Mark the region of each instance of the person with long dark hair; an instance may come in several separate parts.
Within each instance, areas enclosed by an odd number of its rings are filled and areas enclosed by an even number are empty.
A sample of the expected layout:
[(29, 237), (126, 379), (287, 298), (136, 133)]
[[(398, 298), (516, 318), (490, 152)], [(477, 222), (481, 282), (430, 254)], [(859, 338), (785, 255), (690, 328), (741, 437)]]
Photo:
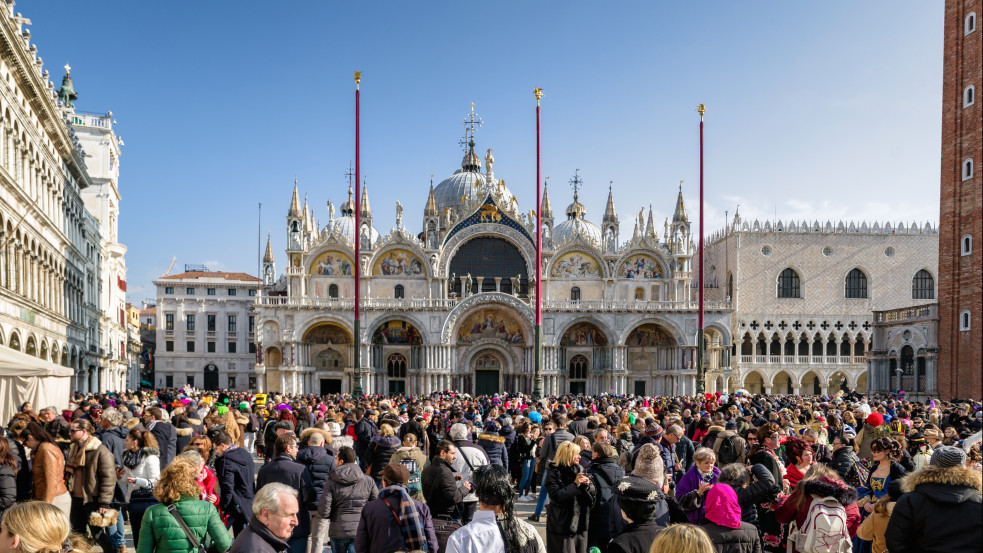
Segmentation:
[(37, 423), (28, 423), (20, 435), (26, 445), (33, 453), (32, 473), (33, 477), (34, 498), (54, 505), (63, 511), (66, 515), (70, 514), (71, 506), (71, 497), (67, 489), (64, 478), (65, 466), (65, 458), (52, 435)]
[(476, 551), (491, 553), (545, 553), (546, 549), (538, 533), (533, 526), (517, 517), (514, 510), (514, 493), (510, 475), (505, 467), (497, 465), (487, 465), (476, 468), (473, 474), (475, 493), (478, 498), (478, 508), (471, 522), (451, 534), (446, 547), (446, 553), (462, 553)]
[(16, 480), (17, 462), (14, 456), (11, 452), (11, 448), (8, 440), (0, 439), (0, 512), (5, 511), (15, 503), (17, 498), (17, 489)]

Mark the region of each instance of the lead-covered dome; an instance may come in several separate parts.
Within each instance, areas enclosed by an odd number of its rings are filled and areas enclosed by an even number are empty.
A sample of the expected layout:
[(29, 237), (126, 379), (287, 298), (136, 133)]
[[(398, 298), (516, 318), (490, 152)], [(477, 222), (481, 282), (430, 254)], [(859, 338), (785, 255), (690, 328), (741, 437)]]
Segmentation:
[(554, 243), (560, 243), (576, 235), (579, 235), (590, 241), (596, 242), (598, 244), (602, 244), (602, 231), (598, 226), (590, 222), (585, 219), (586, 212), (586, 208), (583, 204), (579, 203), (577, 194), (575, 192), (573, 203), (568, 206), (566, 210), (567, 219), (554, 227), (553, 234), (553, 239)]
[(442, 215), (447, 207), (460, 211), (463, 205), (462, 198), (468, 202), (482, 201), (492, 189), (500, 196), (495, 199), (501, 201), (501, 205), (511, 205), (514, 196), (500, 181), (480, 172), (480, 161), (474, 150), (475, 144), (472, 139), (469, 143), (469, 148), (462, 161), (462, 167), (437, 185), (434, 190), (434, 194), (438, 214)]

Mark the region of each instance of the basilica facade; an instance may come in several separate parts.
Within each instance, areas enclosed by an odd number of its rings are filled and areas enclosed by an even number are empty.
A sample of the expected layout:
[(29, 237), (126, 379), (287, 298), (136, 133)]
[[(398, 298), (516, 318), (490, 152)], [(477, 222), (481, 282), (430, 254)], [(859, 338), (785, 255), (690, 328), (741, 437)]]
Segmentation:
[[(460, 168), (428, 191), (421, 229), (416, 233), (402, 226), (402, 208), (397, 201), (395, 225), (384, 235), (376, 229), (366, 188), (359, 203), (361, 228), (356, 228), (352, 186), (337, 218), (330, 202), (328, 224), (320, 225), (295, 185), (286, 220), (286, 268), (278, 274), (270, 239), (263, 262), (263, 285), (255, 303), (258, 389), (294, 393), (349, 393), (353, 390), (355, 347), (361, 347), (362, 383), (366, 394), (423, 394), (447, 389), (474, 394), (532, 391), (534, 371), (534, 320), (536, 279), (541, 279), (544, 393), (689, 394), (695, 390), (698, 306), (694, 281), (695, 241), (680, 190), (672, 219), (657, 229), (651, 212), (638, 214), (631, 237), (622, 241), (612, 190), (599, 226), (589, 220), (585, 206), (578, 201), (576, 174), (572, 201), (555, 221), (547, 189), (542, 200), (542, 265), (536, 270), (536, 210), (522, 211), (503, 180), (496, 177), (491, 149), (485, 157), (483, 168), (472, 137)], [(732, 310), (728, 297), (706, 303), (707, 380), (731, 378)], [(361, 292), (361, 337), (354, 334), (355, 285)], [(355, 239), (360, 240), (360, 258), (355, 259)], [(355, 263), (361, 268), (360, 282), (355, 283)]]

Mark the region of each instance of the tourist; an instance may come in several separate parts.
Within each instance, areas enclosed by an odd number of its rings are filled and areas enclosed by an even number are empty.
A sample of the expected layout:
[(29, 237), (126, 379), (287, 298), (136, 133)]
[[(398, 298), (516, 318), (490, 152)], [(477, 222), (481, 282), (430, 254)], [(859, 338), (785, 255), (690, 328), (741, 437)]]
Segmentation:
[[(8, 440), (0, 439), (0, 514), (14, 504), (17, 500), (17, 486), (16, 481), (17, 461), (11, 452), (11, 448)], [(28, 423), (36, 425), (38, 423)]]
[[(636, 475), (630, 475), (621, 479), (616, 487), (616, 504), (611, 506), (612, 515), (625, 523), (606, 545), (608, 553), (646, 553), (657, 535), (666, 527), (657, 521), (658, 514), (666, 501), (661, 484)], [(663, 478), (661, 456), (654, 452), (654, 446), (649, 444), (643, 447), (653, 449), (652, 453), (641, 452), (638, 459), (640, 463), (647, 459), (652, 459), (658, 462), (658, 477)]]
[(608, 544), (610, 540), (610, 529), (609, 520), (611, 516), (611, 510), (617, 508), (615, 493), (618, 484), (625, 475), (624, 468), (617, 464), (618, 459), (613, 448), (609, 444), (598, 441), (591, 447), (592, 460), (591, 465), (586, 471), (597, 491), (596, 499), (590, 510), (588, 536), (588, 547), (597, 547), (602, 553), (606, 553)]
[(286, 485), (274, 482), (259, 489), (251, 505), (251, 516), (248, 525), (242, 533), (237, 536), (229, 551), (231, 553), (284, 553), (290, 550), (287, 543), (298, 523), (297, 516), (301, 508), (298, 501), (296, 490)]
[(705, 522), (700, 526), (710, 538), (719, 553), (761, 553), (761, 548), (760, 538), (756, 527), (748, 522), (743, 522), (741, 518), (742, 513), (735, 490), (726, 484), (713, 485), (706, 495)]
[(144, 512), (140, 531), (138, 553), (185, 553), (193, 550), (193, 543), (177, 519), (178, 515), (184, 521), (195, 541), (201, 544), (206, 543), (206, 535), (211, 541), (213, 551), (222, 552), (229, 548), (231, 539), (214, 506), (198, 499), (200, 491), (197, 481), (198, 467), (182, 458), (173, 462), (162, 471), (158, 482), (153, 491), (158, 503), (147, 508)]
[(708, 535), (701, 527), (685, 524), (675, 524), (660, 532), (651, 545), (649, 553), (717, 553), (716, 548)]
[(785, 442), (785, 450), (787, 458), (790, 462), (786, 470), (785, 479), (788, 483), (789, 489), (794, 488), (804, 475), (814, 463), (814, 452), (807, 442), (800, 438), (793, 436)]
[(3, 513), (2, 522), (0, 522), (0, 553), (90, 553), (92, 548), (88, 541), (80, 534), (72, 534), (68, 516), (64, 511), (48, 503), (37, 501), (30, 501), (14, 505)]
[(855, 467), (859, 460), (855, 452), (855, 436), (851, 427), (845, 427), (843, 431), (840, 435), (833, 438), (832, 443), (833, 454), (831, 466), (836, 470), (841, 479), (845, 480)]
[(152, 407), (146, 410), (144, 417), (144, 424), (146, 428), (154, 434), (161, 452), (160, 458), (161, 466), (167, 467), (176, 454), (177, 435), (176, 430), (173, 425), (163, 420), (164, 415), (162, 411), (159, 407)]
[(456, 447), (450, 441), (442, 440), (434, 446), (437, 453), (424, 470), (421, 478), (424, 498), (431, 511), (440, 552), (444, 550), (447, 540), (452, 532), (461, 526), (461, 516), (458, 505), (473, 488), (472, 482), (462, 481), (461, 475), (454, 470), (453, 465), (457, 455)]
[(406, 486), (409, 476), (407, 469), (400, 464), (390, 464), (385, 466), (382, 472), (382, 488), (379, 493), (379, 497), (365, 505), (356, 533), (354, 548), (356, 552), (386, 552), (423, 550), (437, 552), (438, 545), (429, 508), (421, 502), (412, 499), (407, 492)]
[(64, 477), (65, 471), (65, 458), (52, 436), (37, 423), (28, 423), (26, 427), (21, 434), (27, 446), (33, 453), (33, 462), (32, 469), (34, 498), (56, 506), (67, 515), (71, 513), (72, 498), (67, 489)]
[(254, 465), (251, 454), (235, 446), (230, 435), (223, 431), (214, 433), (214, 450), (217, 457), (215, 464), (215, 473), (220, 491), (220, 509), (227, 518), (226, 524), (238, 536), (245, 528), (252, 513), (252, 502), (254, 494)]
[(354, 447), (360, 463), (363, 469), (368, 466), (366, 459), (366, 452), (372, 440), (379, 432), (379, 430), (376, 424), (377, 418), (377, 414), (375, 410), (371, 409), (366, 409), (361, 417), (357, 417), (359, 421), (355, 423), (354, 428), (355, 440)]
[(370, 476), (376, 481), (377, 485), (381, 487), (382, 471), (389, 463), (392, 456), (401, 445), (399, 440), (395, 435), (393, 427), (389, 424), (383, 423), (380, 426), (378, 435), (372, 437), (369, 445), (365, 450), (364, 464)]
[(587, 553), (587, 543), (590, 507), (596, 499), (597, 489), (579, 464), (580, 447), (570, 440), (559, 444), (553, 462), (548, 466), (544, 484), (550, 499), (550, 507), (547, 512), (546, 530), (547, 551), (551, 553), (568, 552)]
[[(72, 442), (66, 461), (66, 472), (68, 479), (68, 489), (72, 496), (71, 517), (73, 528), (79, 533), (85, 533), (90, 521), (90, 515), (95, 512), (102, 514), (111, 515), (113, 499), (117, 481), (114, 458), (112, 454), (98, 439), (91, 435), (93, 428), (90, 422), (84, 418), (70, 422), (69, 432)], [(108, 551), (116, 549), (112, 540), (117, 531), (117, 524), (113, 524), (104, 531), (93, 530), (93, 535), (97, 535), (103, 548)]]
[(516, 501), (527, 502), (536, 500), (531, 493), (535, 472), (536, 457), (538, 449), (539, 435), (539, 426), (531, 423), (525, 423), (520, 426), (515, 445), (515, 449), (520, 467), (520, 475), (518, 489), (519, 496)]
[(874, 506), (874, 510), (863, 522), (857, 530), (857, 537), (863, 540), (872, 542), (872, 551), (879, 552), (888, 551), (885, 539), (885, 535), (891, 515), (896, 504), (902, 493), (902, 481), (895, 481), (888, 484), (887, 494), (878, 499)]
[(545, 483), (547, 468), (554, 458), (559, 445), (564, 442), (573, 440), (575, 436), (566, 429), (566, 417), (562, 414), (557, 414), (550, 423), (545, 425), (545, 431), (540, 448), (538, 462), (541, 468), (542, 478), (540, 491), (535, 511), (527, 520), (538, 523), (545, 505), (547, 494)]
[(447, 553), (509, 553), (516, 552), (545, 553), (546, 549), (536, 529), (526, 522), (515, 516), (513, 500), (514, 494), (510, 476), (505, 468), (497, 465), (487, 465), (474, 470), (474, 486), (479, 506), (472, 522), (451, 534), (446, 547)]
[[(473, 471), (478, 467), (490, 464), (488, 457), (482, 448), (468, 440), (468, 427), (461, 423), (455, 423), (450, 427), (449, 434), (456, 449), (456, 456), (452, 463), (454, 470), (461, 475), (462, 481), (473, 482)], [(477, 507), (477, 497), (471, 490), (458, 505), (462, 525), (470, 522)]]
[(409, 495), (419, 501), (423, 501), (423, 497), (421, 481), (421, 473), (427, 463), (427, 459), (425, 454), (418, 446), (417, 435), (411, 432), (403, 434), (402, 444), (393, 454), (389, 460), (390, 463), (399, 463), (406, 467), (410, 474), (409, 480), (407, 486)]
[(299, 510), (297, 514), (297, 524), (294, 528), (291, 536), (287, 541), (290, 553), (306, 553), (308, 541), (311, 531), (310, 509), (316, 509), (315, 497), (316, 498), (310, 473), (306, 466), (295, 460), (298, 450), (298, 442), (296, 437), (292, 435), (281, 435), (275, 442), (273, 460), (261, 467), (256, 477), (255, 488), (260, 489), (270, 483), (276, 482), (290, 487), (298, 492)]
[[(311, 428), (304, 431), (300, 439), (307, 438), (307, 447), (297, 453), (296, 460), (307, 468), (310, 475), (314, 497), (312, 505), (317, 505), (331, 471), (335, 469), (335, 458), (333, 450), (327, 450), (325, 439), (331, 439), (330, 433), (316, 428)], [(315, 508), (310, 511), (311, 523), (311, 536), (308, 549), (310, 553), (320, 553), (323, 549), (324, 543), (327, 537), (328, 521), (319, 516)]]
[(869, 515), (873, 510), (873, 504), (881, 497), (887, 493), (887, 485), (892, 481), (898, 480), (906, 475), (906, 470), (897, 462), (901, 457), (901, 445), (896, 441), (886, 436), (872, 441), (870, 445), (871, 457), (874, 463), (866, 478), (857, 489), (858, 495), (858, 507), (863, 508)]
[(770, 472), (773, 479), (783, 489), (778, 496), (763, 501), (757, 505), (757, 510), (763, 550), (778, 553), (784, 553), (784, 543), (786, 538), (784, 526), (775, 519), (774, 511), (783, 495), (787, 495), (789, 491), (788, 483), (785, 479), (786, 468), (783, 462), (774, 451), (780, 446), (781, 434), (781, 428), (775, 422), (769, 422), (758, 428), (756, 435), (757, 443), (750, 451), (749, 463), (762, 465)]
[(378, 490), (372, 478), (364, 474), (359, 467), (354, 449), (348, 446), (339, 448), (336, 460), (337, 467), (331, 472), (322, 492), (318, 505), (318, 514), (320, 518), (330, 521), (328, 535), (333, 553), (354, 553), (354, 541), (363, 506), (378, 496)]
[(122, 469), (119, 473), (119, 482), (124, 485), (124, 499), (129, 517), (135, 548), (138, 548), (141, 521), (147, 508), (157, 502), (152, 492), (159, 478), (161, 470), (159, 458), (160, 454), (154, 435), (148, 431), (133, 429), (127, 435), (124, 443), (126, 448), (122, 455)]
[[(846, 517), (846, 527), (850, 538), (855, 536), (861, 522), (860, 513), (856, 504), (857, 492), (840, 479), (834, 470), (825, 465), (815, 463), (799, 481), (792, 493), (781, 500), (775, 512), (775, 519), (784, 525), (795, 521), (795, 527), (801, 531), (805, 525), (811, 507), (814, 501), (832, 497), (844, 509)], [(793, 536), (788, 535), (787, 550), (790, 553), (797, 553)]]
[(715, 466), (716, 456), (713, 450), (705, 447), (699, 447), (694, 454), (694, 465), (683, 477), (676, 486), (676, 499), (685, 512), (689, 523), (699, 524), (705, 512), (706, 494), (718, 481), (721, 470)]

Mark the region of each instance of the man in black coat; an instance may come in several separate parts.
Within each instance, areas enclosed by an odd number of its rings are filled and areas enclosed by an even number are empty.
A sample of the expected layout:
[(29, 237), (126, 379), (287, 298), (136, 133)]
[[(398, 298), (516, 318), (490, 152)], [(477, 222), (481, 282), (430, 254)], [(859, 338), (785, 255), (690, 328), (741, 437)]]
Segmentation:
[(256, 495), (252, 516), (247, 528), (237, 536), (228, 553), (284, 553), (289, 550), (287, 542), (297, 524), (297, 516), (300, 510), (297, 497), (298, 491), (279, 483), (272, 483), (260, 489)]
[(359, 459), (360, 465), (364, 470), (365, 466), (365, 458), (367, 449), (369, 446), (373, 437), (379, 433), (376, 423), (377, 415), (375, 411), (371, 409), (367, 409), (361, 419), (355, 423), (355, 437), (354, 448)]
[(299, 511), (297, 517), (298, 523), (287, 541), (291, 551), (302, 551), (306, 544), (311, 532), (310, 510), (316, 510), (317, 506), (314, 488), (309, 469), (295, 460), (298, 450), (298, 442), (296, 436), (285, 434), (277, 438), (274, 447), (275, 456), (273, 460), (259, 469), (256, 480), (256, 488), (260, 489), (265, 485), (272, 482), (282, 483), (298, 491)]
[(215, 471), (218, 485), (221, 491), (219, 505), (223, 512), (229, 516), (229, 525), (237, 536), (243, 531), (253, 514), (252, 509), (254, 494), (254, 464), (251, 455), (243, 449), (236, 446), (229, 434), (223, 431), (213, 433), (214, 452), (216, 456)]
[(424, 496), (434, 518), (440, 518), (460, 520), (460, 513), (456, 507), (472, 489), (470, 482), (463, 482), (459, 488), (456, 483), (462, 478), (452, 466), (457, 456), (457, 449), (451, 441), (443, 440), (434, 446), (437, 454), (426, 467), (421, 474), (421, 484)]
[(664, 527), (658, 524), (655, 519), (661, 503), (665, 501), (662, 491), (657, 485), (647, 479), (635, 476), (627, 476), (620, 481), (617, 490), (617, 505), (611, 507), (619, 509), (628, 523), (622, 530), (608, 545), (607, 553), (648, 553), (652, 543)]
[(597, 442), (592, 447), (592, 461), (587, 473), (597, 490), (597, 495), (589, 514), (588, 547), (597, 546), (602, 553), (606, 553), (610, 539), (609, 521), (611, 508), (618, 508), (614, 495), (618, 484), (625, 475), (624, 468), (617, 464), (618, 458), (614, 450), (609, 444)]
[[(326, 482), (335, 466), (335, 454), (324, 447), (325, 439), (321, 433), (313, 429), (313, 433), (308, 437), (308, 447), (298, 452), (296, 456), (297, 461), (305, 466), (309, 472), (315, 494), (314, 504), (318, 505)], [(321, 517), (317, 514), (316, 510), (312, 510), (311, 519), (312, 551), (321, 551), (327, 535), (328, 525), (328, 520)]]
[(163, 415), (160, 407), (150, 407), (146, 412), (144, 419), (144, 423), (147, 429), (153, 434), (157, 441), (160, 452), (160, 465), (162, 468), (170, 465), (176, 454), (176, 430), (172, 424), (163, 421)]
[(399, 426), (398, 435), (401, 442), (405, 439), (406, 434), (411, 433), (418, 437), (419, 446), (425, 454), (429, 454), (429, 449), (433, 444), (428, 444), (425, 430), (422, 424), (417, 419), (419, 412), (415, 406), (409, 406), (406, 413), (408, 418), (407, 422)]

